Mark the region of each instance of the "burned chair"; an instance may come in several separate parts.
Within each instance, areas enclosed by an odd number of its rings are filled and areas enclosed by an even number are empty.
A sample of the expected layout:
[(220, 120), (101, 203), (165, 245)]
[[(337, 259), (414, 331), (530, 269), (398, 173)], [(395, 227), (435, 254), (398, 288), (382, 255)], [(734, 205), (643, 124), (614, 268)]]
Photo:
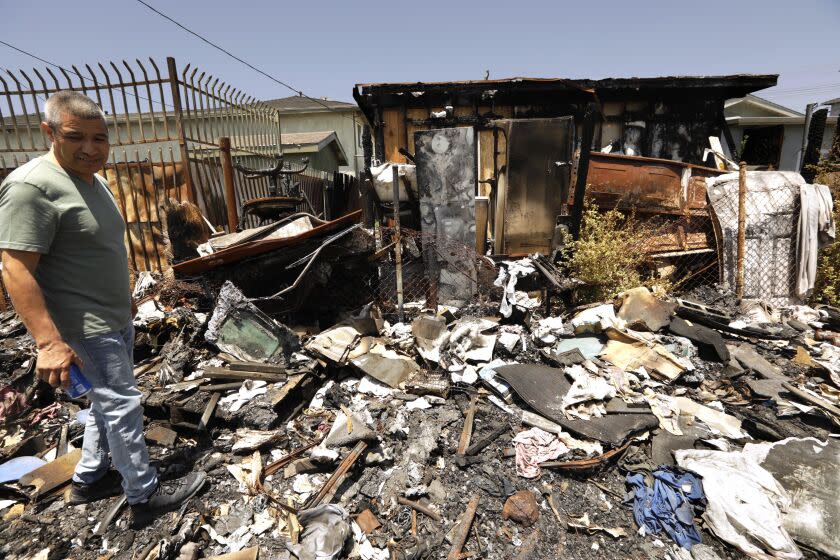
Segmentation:
[(247, 180), (257, 180), (267, 176), (269, 184), (268, 196), (249, 199), (244, 202), (241, 209), (238, 230), (242, 230), (248, 217), (255, 216), (260, 220), (260, 225), (281, 219), (295, 213), (299, 205), (305, 202), (313, 214), (317, 214), (305, 192), (300, 187), (300, 182), (293, 181), (293, 177), (301, 174), (308, 168), (309, 162), (307, 157), (302, 160), (303, 166), (298, 169), (293, 169), (285, 164), (284, 159), (280, 155), (274, 167), (261, 169), (253, 169), (234, 163), (235, 168), (244, 174)]

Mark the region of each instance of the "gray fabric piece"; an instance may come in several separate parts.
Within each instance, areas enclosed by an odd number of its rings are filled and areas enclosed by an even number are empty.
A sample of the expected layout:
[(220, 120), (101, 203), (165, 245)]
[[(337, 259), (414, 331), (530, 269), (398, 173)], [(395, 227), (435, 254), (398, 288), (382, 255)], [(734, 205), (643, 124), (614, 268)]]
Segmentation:
[(815, 282), (819, 248), (835, 240), (836, 230), (833, 218), (833, 203), (830, 188), (824, 185), (814, 184), (805, 184), (800, 187), (801, 209), (798, 224), (797, 263), (797, 272), (796, 293), (803, 301), (807, 299), (813, 289)]
[(351, 531), (348, 512), (341, 507), (331, 504), (323, 504), (312, 508), (301, 511), (298, 515), (299, 522), (304, 527), (300, 537), (300, 544), (294, 545), (287, 542), (286, 547), (301, 560), (332, 560), (339, 558)]
[(72, 175), (43, 155), (12, 171), (0, 186), (0, 248), (41, 253), (35, 277), (43, 293), (48, 312), (64, 338), (77, 338), (107, 333), (121, 329), (131, 320), (128, 263), (125, 241), (125, 222), (105, 180), (97, 174), (92, 185)]

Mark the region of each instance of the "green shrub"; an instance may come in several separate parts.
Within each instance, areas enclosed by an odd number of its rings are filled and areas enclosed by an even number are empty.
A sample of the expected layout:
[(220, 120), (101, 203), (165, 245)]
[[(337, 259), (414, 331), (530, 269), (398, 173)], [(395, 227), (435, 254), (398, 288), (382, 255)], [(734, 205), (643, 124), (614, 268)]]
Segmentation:
[[(817, 273), (814, 290), (810, 300), (811, 304), (822, 303), (840, 307), (840, 242), (836, 241), (821, 250), (818, 260)], [(840, 227), (840, 164), (836, 163), (822, 162), (817, 167), (816, 183), (828, 185), (831, 189), (834, 202), (834, 221)]]
[(648, 275), (649, 261), (645, 251), (646, 242), (652, 237), (655, 228), (617, 210), (600, 211), (591, 200), (586, 200), (579, 240), (567, 242), (561, 257), (570, 275), (586, 283), (577, 292), (579, 303), (609, 300), (622, 291), (639, 286), (663, 289), (669, 287), (662, 281)]

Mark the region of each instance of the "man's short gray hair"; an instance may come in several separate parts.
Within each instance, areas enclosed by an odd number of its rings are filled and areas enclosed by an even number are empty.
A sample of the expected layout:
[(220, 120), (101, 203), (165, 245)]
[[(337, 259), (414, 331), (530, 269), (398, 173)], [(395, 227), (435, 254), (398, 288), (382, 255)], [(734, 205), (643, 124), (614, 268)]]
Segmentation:
[(62, 113), (68, 113), (73, 116), (84, 119), (100, 119), (105, 120), (105, 115), (101, 108), (91, 99), (82, 93), (70, 90), (62, 90), (50, 96), (47, 100), (44, 109), (46, 122), (51, 128), (56, 129), (60, 122)]

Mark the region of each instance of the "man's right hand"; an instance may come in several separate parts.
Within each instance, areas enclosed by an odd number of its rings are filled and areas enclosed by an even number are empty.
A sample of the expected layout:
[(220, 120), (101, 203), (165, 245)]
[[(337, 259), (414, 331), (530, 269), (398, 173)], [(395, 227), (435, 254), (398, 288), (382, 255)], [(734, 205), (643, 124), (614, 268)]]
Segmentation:
[(65, 389), (69, 387), (69, 373), (70, 365), (74, 363), (81, 368), (83, 364), (81, 360), (73, 350), (63, 341), (55, 341), (39, 346), (36, 363), (36, 374), (38, 378), (48, 383), (55, 388), (60, 385)]

